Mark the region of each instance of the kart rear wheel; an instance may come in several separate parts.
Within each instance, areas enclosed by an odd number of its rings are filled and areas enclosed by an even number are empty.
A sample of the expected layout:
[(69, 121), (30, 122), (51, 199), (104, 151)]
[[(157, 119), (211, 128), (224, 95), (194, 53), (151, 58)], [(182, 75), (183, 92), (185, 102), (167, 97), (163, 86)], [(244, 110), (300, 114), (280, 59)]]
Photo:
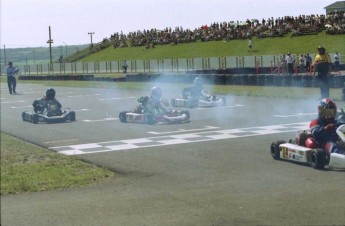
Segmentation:
[(272, 158), (276, 160), (280, 160), (280, 148), (279, 146), (284, 143), (286, 143), (286, 142), (282, 140), (278, 140), (278, 141), (272, 143), (271, 146), (271, 154)]
[(225, 106), (226, 104), (226, 99), (223, 97), (218, 98), (221, 99), (221, 106)]
[(33, 124), (37, 124), (39, 120), (39, 118), (38, 114), (35, 114), (35, 113), (31, 115), (31, 120)]
[(25, 118), (25, 112), (22, 112), (22, 120), (25, 121), (26, 121)]
[(122, 123), (126, 123), (127, 122), (126, 119), (126, 114), (129, 112), (125, 111), (122, 111), (124, 112), (120, 112), (119, 115), (119, 119)]
[(72, 112), (70, 112), (67, 118), (67, 120), (72, 121), (76, 121), (76, 116), (74, 111)]
[(324, 150), (319, 148), (314, 150), (311, 153), (311, 159), (312, 167), (315, 169), (323, 169), (326, 163), (326, 154)]
[(181, 114), (186, 114), (186, 120), (185, 118), (186, 121), (190, 119), (190, 112), (188, 111), (181, 111)]

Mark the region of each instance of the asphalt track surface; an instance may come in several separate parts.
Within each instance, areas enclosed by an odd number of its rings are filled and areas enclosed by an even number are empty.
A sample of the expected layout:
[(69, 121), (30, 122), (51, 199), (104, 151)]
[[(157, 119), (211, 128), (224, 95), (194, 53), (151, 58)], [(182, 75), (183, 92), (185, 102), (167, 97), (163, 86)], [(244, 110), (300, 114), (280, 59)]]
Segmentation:
[[(47, 87), (43, 85), (29, 84), (18, 84), (18, 95), (9, 95), (5, 83), (1, 83), (1, 131), (5, 132), (60, 153), (71, 155), (75, 154), (82, 159), (107, 168), (120, 174), (112, 180), (83, 188), (1, 196), (1, 225), (33, 225), (37, 226), (56, 225), (345, 225), (345, 172), (327, 169), (323, 170), (316, 170), (307, 165), (273, 160), (270, 154), (269, 148), (272, 141), (281, 140), (288, 140), (294, 137), (297, 130), (307, 128), (308, 122), (316, 116), (317, 98), (301, 100), (251, 97), (241, 97), (227, 96), (227, 106), (218, 108), (200, 109), (191, 109), (191, 123), (171, 125), (148, 125), (121, 123), (118, 119), (118, 112), (125, 110), (132, 110), (136, 105), (136, 98), (147, 93), (118, 89), (108, 89), (56, 87), (57, 97), (65, 108), (69, 107), (76, 111), (77, 122), (54, 124), (33, 124), (21, 121), (21, 111), (31, 111), (33, 100), (42, 97)], [(180, 91), (168, 84), (163, 84), (164, 97), (168, 99), (178, 96)]]

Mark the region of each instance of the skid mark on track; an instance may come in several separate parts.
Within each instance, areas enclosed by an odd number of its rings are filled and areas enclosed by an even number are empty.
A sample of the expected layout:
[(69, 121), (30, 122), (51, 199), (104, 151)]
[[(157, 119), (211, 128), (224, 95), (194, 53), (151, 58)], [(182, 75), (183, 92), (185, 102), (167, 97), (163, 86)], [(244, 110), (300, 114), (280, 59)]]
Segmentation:
[(109, 141), (105, 142), (82, 144), (65, 146), (51, 147), (49, 149), (65, 155), (77, 155), (97, 153), (117, 151), (133, 149), (152, 147), (190, 143), (220, 140), (255, 136), (288, 132), (290, 132), (307, 129), (310, 122), (302, 122), (300, 123), (285, 124), (255, 127), (209, 131), (168, 135), (163, 136), (149, 137), (133, 139)]

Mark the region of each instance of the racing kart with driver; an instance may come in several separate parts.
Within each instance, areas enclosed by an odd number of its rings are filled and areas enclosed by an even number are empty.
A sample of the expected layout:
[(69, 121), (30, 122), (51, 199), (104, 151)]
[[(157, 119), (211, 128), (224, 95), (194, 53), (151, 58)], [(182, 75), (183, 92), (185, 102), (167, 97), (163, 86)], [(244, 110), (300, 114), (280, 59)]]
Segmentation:
[(76, 117), (75, 112), (68, 109), (62, 110), (62, 106), (60, 102), (55, 98), (56, 92), (53, 88), (49, 88), (46, 90), (46, 94), (43, 98), (35, 100), (32, 105), (33, 105), (33, 111), (31, 112), (26, 111), (22, 113), (22, 117), (23, 121), (27, 121), (36, 124), (40, 122), (45, 122), (50, 123), (70, 121), (75, 121)]
[(138, 99), (139, 104), (133, 112), (129, 111), (124, 111), (120, 112), (119, 117), (121, 122), (133, 123), (154, 124), (165, 124), (182, 123), (189, 122), (190, 118), (190, 114), (189, 111), (181, 111), (173, 110), (168, 108), (168, 103), (164, 105), (161, 98), (162, 94), (162, 89), (158, 87), (152, 87), (150, 96), (143, 96)]
[(290, 142), (280, 141), (273, 142), (271, 145), (271, 156), (275, 159), (282, 159), (311, 164), (313, 168), (322, 169), (327, 165), (331, 168), (336, 168), (345, 169), (345, 123), (343, 115), (339, 115), (336, 120), (337, 110), (336, 104), (329, 98), (323, 98), (318, 107), (318, 118), (311, 121), (309, 130), (303, 130), (298, 132), (294, 141), (290, 139)]
[(198, 107), (212, 107), (223, 106), (226, 104), (226, 100), (223, 96), (218, 98), (214, 95), (211, 95), (207, 90), (203, 88), (203, 82), (202, 78), (198, 77), (196, 77), (193, 82), (193, 85), (190, 87), (184, 88), (182, 92), (182, 98), (175, 98), (171, 100), (171, 105), (175, 107), (191, 107), (189, 108)]

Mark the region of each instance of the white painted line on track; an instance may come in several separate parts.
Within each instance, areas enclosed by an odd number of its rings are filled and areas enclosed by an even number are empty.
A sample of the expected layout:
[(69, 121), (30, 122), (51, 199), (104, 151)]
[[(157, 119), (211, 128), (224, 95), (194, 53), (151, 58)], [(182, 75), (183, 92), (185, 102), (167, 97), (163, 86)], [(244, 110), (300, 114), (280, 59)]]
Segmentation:
[(201, 110), (210, 109), (227, 108), (231, 108), (238, 107), (243, 107), (246, 105), (235, 104), (237, 105), (227, 105), (223, 106), (211, 107), (199, 107), (195, 109), (203, 109)]
[(125, 97), (121, 98), (115, 97), (114, 98), (102, 99), (98, 99), (101, 101), (115, 100), (119, 100), (130, 99), (139, 98), (137, 97)]
[(15, 106), (9, 107), (13, 109), (24, 108), (28, 108), (33, 106), (31, 105), (27, 106)]
[(172, 145), (201, 142), (240, 138), (264, 135), (291, 132), (307, 129), (310, 122), (307, 122), (262, 126), (244, 128), (240, 128), (219, 130), (207, 131), (192, 133), (175, 134), (151, 137), (146, 137), (133, 139), (109, 141), (96, 143), (91, 143), (71, 145), (66, 146), (50, 147), (48, 148), (64, 155), (76, 155), (98, 153), (118, 151), (125, 150)]
[(71, 98), (74, 97), (85, 97), (94, 96), (98, 96), (102, 94), (86, 94), (84, 95), (74, 95), (66, 96)]
[(9, 101), (1, 102), (1, 104), (8, 104), (17, 103), (21, 103), (26, 102), (22, 100), (20, 101)]
[(72, 111), (78, 112), (85, 111), (89, 111), (89, 109), (77, 109), (79, 110), (74, 110)]
[(83, 120), (81, 121), (88, 122), (98, 122), (107, 121), (111, 121), (118, 120), (118, 118), (103, 118), (105, 119), (93, 120)]
[(179, 133), (186, 132), (201, 131), (216, 129), (220, 128), (219, 127), (205, 126), (205, 128), (195, 129), (186, 130), (184, 129), (179, 129), (175, 131), (164, 132), (160, 132), (150, 131), (147, 133), (152, 134), (166, 134)]
[(287, 118), (290, 117), (298, 117), (305, 116), (316, 115), (319, 113), (295, 113), (297, 114), (287, 115), (272, 115), (275, 117)]

